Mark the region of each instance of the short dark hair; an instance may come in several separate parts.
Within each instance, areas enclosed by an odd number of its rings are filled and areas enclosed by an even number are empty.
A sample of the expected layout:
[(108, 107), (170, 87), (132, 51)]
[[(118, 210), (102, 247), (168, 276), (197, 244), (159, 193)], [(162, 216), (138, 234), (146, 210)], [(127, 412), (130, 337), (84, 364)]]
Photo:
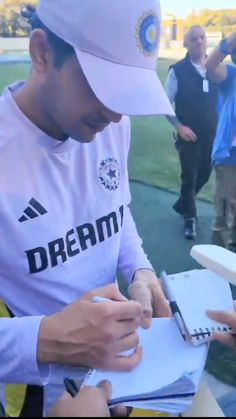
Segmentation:
[(75, 54), (74, 48), (47, 28), (37, 15), (36, 10), (32, 5), (24, 5), (21, 11), (22, 16), (26, 18), (30, 25), (32, 31), (36, 29), (42, 29), (46, 33), (48, 41), (54, 53), (54, 64), (55, 68), (60, 69), (68, 58)]

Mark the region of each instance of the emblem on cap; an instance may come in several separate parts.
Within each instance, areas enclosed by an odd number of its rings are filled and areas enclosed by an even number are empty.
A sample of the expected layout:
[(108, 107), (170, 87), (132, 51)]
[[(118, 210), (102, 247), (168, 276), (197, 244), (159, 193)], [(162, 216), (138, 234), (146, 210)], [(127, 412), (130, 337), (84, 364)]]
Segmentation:
[(110, 191), (114, 191), (115, 190), (119, 187), (120, 179), (120, 171), (118, 162), (115, 158), (111, 157), (109, 157), (101, 162), (99, 169), (99, 179), (100, 179), (103, 186)]
[(136, 34), (137, 44), (139, 48), (145, 56), (153, 56), (156, 52), (158, 47), (160, 32), (159, 26), (159, 22), (158, 18), (155, 13), (151, 11), (147, 11), (139, 20), (136, 29)]

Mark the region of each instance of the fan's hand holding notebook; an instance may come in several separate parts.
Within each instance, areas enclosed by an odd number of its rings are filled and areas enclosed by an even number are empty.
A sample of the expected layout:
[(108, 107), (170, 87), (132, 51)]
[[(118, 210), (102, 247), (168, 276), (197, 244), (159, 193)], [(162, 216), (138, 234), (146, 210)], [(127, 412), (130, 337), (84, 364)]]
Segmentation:
[(161, 276), (166, 295), (171, 304), (172, 311), (178, 325), (181, 333), (185, 339), (190, 340), (195, 346), (208, 341), (211, 335), (214, 331), (229, 332), (230, 330), (227, 325), (223, 325), (209, 318), (206, 314), (206, 310), (217, 310), (234, 311), (232, 295), (229, 283), (223, 278), (213, 272), (206, 269), (198, 269), (167, 276), (164, 272)]

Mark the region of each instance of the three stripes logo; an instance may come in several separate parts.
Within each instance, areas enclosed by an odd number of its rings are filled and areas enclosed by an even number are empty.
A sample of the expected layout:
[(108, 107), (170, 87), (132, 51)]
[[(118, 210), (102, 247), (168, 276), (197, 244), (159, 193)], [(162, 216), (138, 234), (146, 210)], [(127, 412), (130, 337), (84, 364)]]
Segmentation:
[(47, 211), (36, 199), (32, 198), (29, 202), (29, 205), (24, 212), (24, 214), (18, 221), (21, 223), (40, 216), (41, 215), (43, 215), (47, 213)]

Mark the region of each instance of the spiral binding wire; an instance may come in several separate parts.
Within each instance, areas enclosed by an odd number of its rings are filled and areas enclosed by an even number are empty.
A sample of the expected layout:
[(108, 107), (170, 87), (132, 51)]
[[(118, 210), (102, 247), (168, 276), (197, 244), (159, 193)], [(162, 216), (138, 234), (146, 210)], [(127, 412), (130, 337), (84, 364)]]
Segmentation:
[(197, 340), (204, 339), (208, 336), (209, 338), (212, 334), (212, 333), (216, 332), (216, 331), (225, 333), (226, 332), (230, 332), (232, 329), (230, 327), (222, 326), (217, 326), (219, 327), (215, 327), (207, 328), (209, 327), (203, 328), (194, 329), (194, 333), (190, 336), (193, 338), (196, 338)]

